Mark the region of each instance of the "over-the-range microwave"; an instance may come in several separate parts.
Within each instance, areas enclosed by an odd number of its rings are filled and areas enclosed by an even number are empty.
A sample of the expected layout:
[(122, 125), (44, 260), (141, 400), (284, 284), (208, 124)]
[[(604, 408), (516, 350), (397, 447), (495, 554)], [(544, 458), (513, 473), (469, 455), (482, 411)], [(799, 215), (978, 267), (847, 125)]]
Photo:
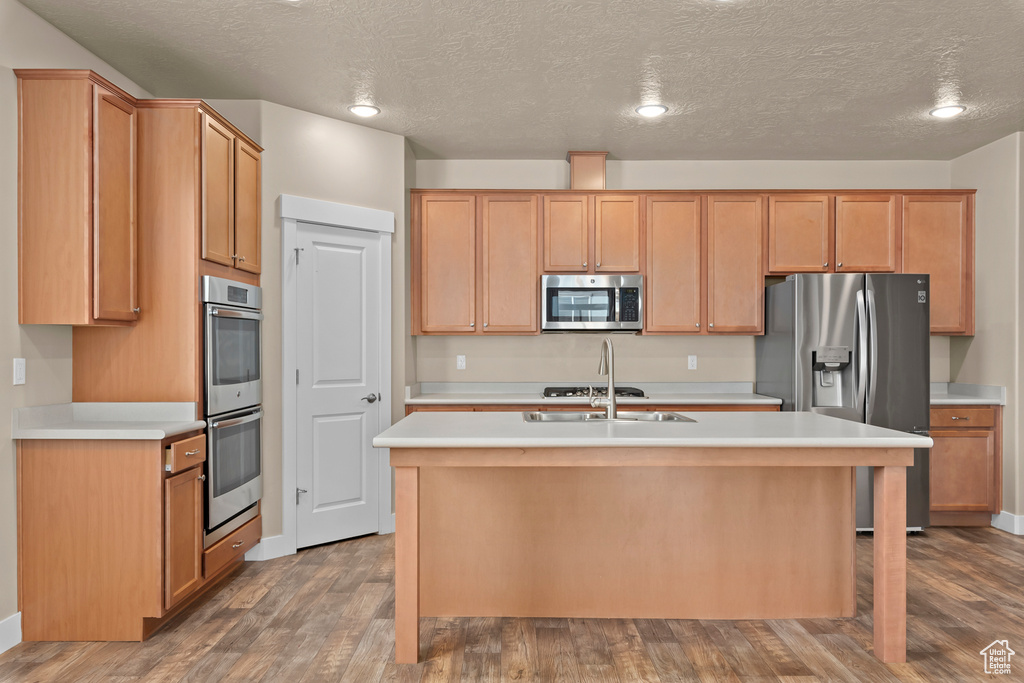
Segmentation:
[(635, 274), (619, 275), (587, 274), (583, 275), (543, 275), (541, 281), (542, 331), (640, 331), (643, 326), (643, 276)]

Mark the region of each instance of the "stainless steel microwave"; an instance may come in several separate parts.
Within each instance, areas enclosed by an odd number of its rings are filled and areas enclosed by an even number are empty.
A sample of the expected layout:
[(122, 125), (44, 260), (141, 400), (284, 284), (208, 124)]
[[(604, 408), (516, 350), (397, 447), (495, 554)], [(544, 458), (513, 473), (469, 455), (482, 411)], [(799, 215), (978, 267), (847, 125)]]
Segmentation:
[(542, 331), (640, 331), (643, 326), (643, 275), (611, 275), (593, 274), (589, 275), (543, 275), (541, 281)]

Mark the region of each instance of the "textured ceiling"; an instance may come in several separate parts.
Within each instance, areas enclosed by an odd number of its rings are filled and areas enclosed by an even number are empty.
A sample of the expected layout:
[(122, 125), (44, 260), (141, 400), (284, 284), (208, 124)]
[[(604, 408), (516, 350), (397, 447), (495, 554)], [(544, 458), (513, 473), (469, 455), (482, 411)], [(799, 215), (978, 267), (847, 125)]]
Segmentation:
[[(616, 159), (950, 159), (1024, 127), (1024, 0), (469, 0), (96, 0), (21, 0), (27, 6), (152, 93), (162, 97), (247, 98), (261, 99), (408, 136), (419, 158), (562, 158), (567, 150), (608, 150)], [(969, 112), (954, 120), (933, 120), (927, 110), (951, 100), (964, 103)], [(647, 101), (662, 101), (671, 111), (660, 119), (644, 120), (633, 113), (634, 106)], [(356, 102), (373, 102), (384, 112), (372, 120), (358, 119), (345, 109)]]

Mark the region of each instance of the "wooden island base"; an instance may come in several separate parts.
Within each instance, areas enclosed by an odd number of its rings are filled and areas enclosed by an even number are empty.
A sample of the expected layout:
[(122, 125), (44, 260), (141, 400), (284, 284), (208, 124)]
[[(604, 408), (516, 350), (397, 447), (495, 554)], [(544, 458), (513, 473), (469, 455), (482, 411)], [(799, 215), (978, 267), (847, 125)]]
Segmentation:
[(420, 616), (754, 619), (852, 617), (856, 609), (855, 542), (855, 464), (876, 464), (875, 593), (875, 653), (883, 662), (905, 661), (905, 482), (905, 465), (913, 461), (910, 449), (723, 449), (719, 448), (391, 449), (397, 487), (396, 590), (396, 661), (418, 662), (418, 628)]

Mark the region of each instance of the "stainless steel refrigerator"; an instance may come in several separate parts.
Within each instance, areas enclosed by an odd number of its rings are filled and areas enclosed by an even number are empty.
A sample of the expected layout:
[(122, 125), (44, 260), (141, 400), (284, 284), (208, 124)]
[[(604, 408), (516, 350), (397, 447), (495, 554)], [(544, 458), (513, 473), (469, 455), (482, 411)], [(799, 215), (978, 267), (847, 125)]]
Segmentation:
[[(782, 410), (808, 411), (927, 436), (929, 428), (929, 284), (927, 275), (899, 274), (800, 274), (787, 277), (783, 282), (766, 287), (765, 336), (756, 338), (756, 393), (782, 398)], [(908, 529), (920, 529), (929, 525), (929, 498), (928, 449), (916, 449), (914, 466), (908, 469), (907, 516)], [(857, 530), (873, 529), (873, 468), (861, 467), (857, 469)]]

